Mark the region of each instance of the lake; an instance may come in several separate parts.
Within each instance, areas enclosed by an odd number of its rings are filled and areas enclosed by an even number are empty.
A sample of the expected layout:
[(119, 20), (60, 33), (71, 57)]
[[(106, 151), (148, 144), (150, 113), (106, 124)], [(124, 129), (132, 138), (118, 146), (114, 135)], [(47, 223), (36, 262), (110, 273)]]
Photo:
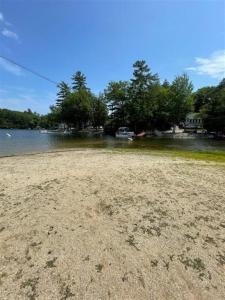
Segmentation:
[[(225, 141), (220, 141), (212, 139), (196, 138), (181, 139), (179, 138), (145, 138), (137, 139), (132, 142), (115, 138), (110, 136), (106, 136), (93, 138), (87, 137), (79, 137), (56, 134), (42, 134), (36, 130), (10, 130), (0, 129), (0, 156), (20, 154), (23, 153), (27, 153), (60, 149), (81, 147), (86, 148), (134, 148), (154, 150), (161, 149), (159, 150), (166, 149), (186, 150), (195, 151), (225, 151)], [(11, 137), (7, 136), (7, 132), (11, 135)]]

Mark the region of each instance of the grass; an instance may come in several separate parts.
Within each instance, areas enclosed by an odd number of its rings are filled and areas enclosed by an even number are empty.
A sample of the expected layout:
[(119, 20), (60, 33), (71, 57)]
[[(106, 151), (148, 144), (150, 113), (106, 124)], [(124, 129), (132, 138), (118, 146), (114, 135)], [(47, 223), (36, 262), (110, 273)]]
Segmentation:
[(0, 228), (0, 233), (6, 228), (3, 226), (1, 227)]
[(221, 163), (225, 163), (225, 151), (223, 152), (217, 151), (213, 152), (199, 151), (176, 150), (171, 149), (171, 150), (166, 149), (162, 150), (161, 149), (157, 150), (151, 150), (135, 148), (121, 148), (119, 149), (113, 149), (114, 154), (115, 153), (134, 153), (156, 155), (161, 155), (173, 157), (181, 157), (187, 159), (201, 160), (205, 161)]
[(184, 264), (186, 270), (189, 267), (199, 272), (205, 270), (205, 265), (203, 261), (199, 258), (193, 258), (193, 259), (189, 257), (184, 257), (185, 256), (183, 254), (179, 256), (179, 258), (180, 262)]
[(4, 272), (0, 274), (0, 287), (2, 284), (2, 278), (3, 278), (7, 277), (7, 273), (5, 272)]
[(133, 246), (136, 250), (140, 251), (140, 249), (135, 245), (138, 243), (136, 243), (133, 235), (129, 235), (128, 239), (125, 241), (131, 246)]
[(158, 260), (154, 259), (155, 260), (151, 260), (151, 265), (152, 267), (156, 267), (158, 264)]
[(102, 270), (103, 268), (103, 265), (101, 264), (96, 264), (98, 265), (95, 265), (96, 270), (99, 274)]
[(27, 294), (26, 292), (27, 299), (32, 300), (36, 299), (37, 296), (36, 291), (36, 287), (38, 283), (39, 278), (32, 278), (34, 279), (29, 279), (26, 281), (22, 282), (21, 287), (23, 289), (27, 289)]
[(219, 162), (225, 163), (225, 152), (203, 152), (185, 151), (177, 151), (171, 150), (169, 154), (173, 156), (176, 156), (191, 159), (208, 161)]
[(64, 300), (65, 300), (71, 297), (73, 297), (76, 295), (72, 293), (70, 287), (65, 284), (67, 283), (63, 283), (61, 287), (60, 293), (62, 297), (59, 299)]
[(103, 201), (100, 201), (99, 205), (98, 205), (100, 210), (104, 213), (109, 215), (110, 216), (114, 215), (113, 214), (113, 206), (111, 204), (107, 204)]
[(223, 255), (219, 253), (217, 256), (217, 260), (223, 267), (225, 264), (225, 255)]
[(46, 264), (45, 268), (52, 268), (57, 266), (54, 264), (57, 259), (57, 257), (54, 257), (53, 259), (46, 262)]

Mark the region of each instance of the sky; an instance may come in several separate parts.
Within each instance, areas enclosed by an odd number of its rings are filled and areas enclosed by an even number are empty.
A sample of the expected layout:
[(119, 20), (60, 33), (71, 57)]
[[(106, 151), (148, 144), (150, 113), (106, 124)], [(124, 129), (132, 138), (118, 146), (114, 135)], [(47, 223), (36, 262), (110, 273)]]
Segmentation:
[[(100, 1), (90, 0), (37, 0), (0, 0), (0, 54), (45, 76), (56, 82), (63, 80), (71, 84), (71, 75), (80, 69), (86, 76), (88, 85), (95, 94), (103, 91), (109, 81), (120, 80), (129, 80), (132, 76), (132, 65), (137, 60), (145, 60), (153, 73), (158, 73), (162, 82), (165, 78), (171, 82), (176, 76), (185, 72), (189, 75), (196, 89), (205, 86), (218, 84), (225, 75), (225, 0), (144, 0), (104, 0)], [(23, 111), (29, 108), (43, 115), (49, 111), (49, 106), (55, 103), (57, 88), (54, 84), (37, 77), (21, 68), (12, 64), (0, 57), (0, 108), (6, 108)]]

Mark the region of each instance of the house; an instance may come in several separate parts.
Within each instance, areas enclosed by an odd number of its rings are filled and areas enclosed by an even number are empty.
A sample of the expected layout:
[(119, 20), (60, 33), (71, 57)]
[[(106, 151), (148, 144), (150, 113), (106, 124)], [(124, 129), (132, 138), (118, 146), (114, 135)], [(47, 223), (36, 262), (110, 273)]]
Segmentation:
[(203, 129), (203, 122), (201, 117), (199, 113), (189, 113), (186, 117), (186, 119), (184, 123), (184, 127), (185, 131), (194, 131), (198, 129)]

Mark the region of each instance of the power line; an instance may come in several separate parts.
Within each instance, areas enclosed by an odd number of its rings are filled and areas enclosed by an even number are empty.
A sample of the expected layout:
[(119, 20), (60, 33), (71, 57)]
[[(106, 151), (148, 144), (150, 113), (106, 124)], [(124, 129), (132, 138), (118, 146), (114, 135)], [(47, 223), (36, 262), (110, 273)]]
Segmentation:
[(0, 58), (1, 58), (7, 61), (20, 67), (21, 68), (22, 68), (27, 71), (45, 80), (55, 85), (58, 85), (58, 83), (52, 80), (47, 77), (42, 75), (35, 71), (33, 71), (33, 70), (18, 63), (8, 58), (1, 55), (0, 54)]

